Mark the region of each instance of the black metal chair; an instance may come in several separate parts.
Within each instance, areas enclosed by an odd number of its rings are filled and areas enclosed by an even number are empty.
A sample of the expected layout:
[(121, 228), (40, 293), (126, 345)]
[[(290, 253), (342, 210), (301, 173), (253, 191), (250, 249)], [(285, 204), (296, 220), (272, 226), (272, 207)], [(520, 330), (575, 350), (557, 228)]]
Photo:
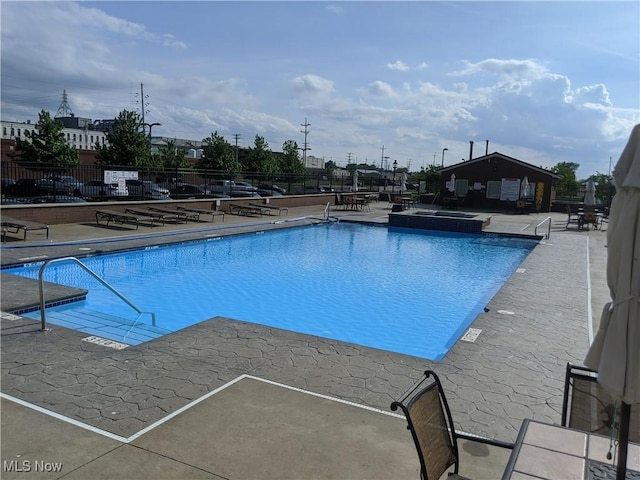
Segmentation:
[(448, 473), (450, 478), (463, 478), (458, 475), (459, 465), (458, 439), (465, 439), (505, 448), (513, 448), (513, 444), (464, 434), (455, 430), (450, 410), (439, 377), (432, 371), (425, 371), (423, 377), (416, 383), (398, 400), (391, 403), (391, 410), (396, 411), (399, 407), (406, 417), (417, 451), (420, 462), (420, 471), (422, 480), (438, 479), (453, 466), (453, 472)]
[[(620, 416), (620, 406), (604, 387), (597, 382), (597, 372), (585, 367), (567, 363), (566, 370), (563, 400), (561, 424), (566, 427), (610, 437), (617, 439)], [(629, 434), (629, 441), (640, 444), (640, 405), (631, 405), (631, 418)]]

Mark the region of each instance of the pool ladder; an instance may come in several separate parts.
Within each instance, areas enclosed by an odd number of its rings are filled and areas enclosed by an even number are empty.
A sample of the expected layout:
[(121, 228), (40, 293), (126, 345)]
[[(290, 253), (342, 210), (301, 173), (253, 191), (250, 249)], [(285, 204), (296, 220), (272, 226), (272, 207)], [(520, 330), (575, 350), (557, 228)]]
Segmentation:
[(538, 235), (537, 232), (538, 227), (542, 226), (545, 222), (548, 222), (548, 230), (545, 236), (547, 240), (548, 239), (550, 238), (551, 226), (551, 217), (547, 217), (538, 224), (536, 226), (534, 230), (534, 235)]
[(46, 261), (40, 268), (38, 278), (41, 321), (41, 327), (40, 331), (47, 331), (46, 322), (45, 301), (43, 275), (46, 268), (51, 264), (66, 261), (72, 261), (78, 265), (97, 280), (108, 289), (132, 308), (140, 315), (147, 314), (151, 315), (152, 325), (156, 327), (156, 322), (155, 313), (143, 311), (125, 297), (107, 282), (94, 272), (88, 267), (75, 257), (64, 257)]

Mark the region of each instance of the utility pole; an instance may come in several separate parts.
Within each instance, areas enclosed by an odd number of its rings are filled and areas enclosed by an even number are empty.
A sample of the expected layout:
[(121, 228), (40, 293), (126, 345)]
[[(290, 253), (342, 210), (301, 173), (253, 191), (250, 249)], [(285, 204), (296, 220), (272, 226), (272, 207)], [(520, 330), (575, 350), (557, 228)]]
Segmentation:
[(302, 148), (298, 148), (303, 151), (303, 163), (305, 167), (307, 166), (306, 157), (306, 152), (312, 148), (308, 147), (307, 136), (309, 133), (309, 129), (307, 128), (311, 125), (307, 122), (307, 118), (305, 116), (305, 123), (300, 125), (305, 128), (300, 132), (304, 134), (304, 143)]
[(235, 161), (237, 165), (239, 163), (238, 146), (238, 139), (240, 138), (240, 134), (234, 134), (235, 142)]
[(348, 152), (347, 155), (348, 161), (348, 165), (351, 164), (351, 159), (353, 154), (350, 152)]
[(385, 147), (386, 146), (382, 145), (381, 150), (382, 151), (381, 156), (381, 166), (380, 164), (381, 169), (384, 169), (384, 158), (385, 160), (384, 153)]

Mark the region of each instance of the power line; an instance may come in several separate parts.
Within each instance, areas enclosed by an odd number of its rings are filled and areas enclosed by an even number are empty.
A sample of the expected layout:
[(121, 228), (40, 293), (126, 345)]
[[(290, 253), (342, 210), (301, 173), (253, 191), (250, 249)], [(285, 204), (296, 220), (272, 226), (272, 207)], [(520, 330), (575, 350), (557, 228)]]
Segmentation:
[(309, 129), (307, 128), (311, 125), (307, 122), (307, 118), (305, 116), (305, 123), (300, 125), (304, 127), (304, 130), (301, 130), (301, 133), (304, 133), (304, 143), (302, 148), (298, 148), (303, 151), (303, 163), (306, 168), (306, 154), (307, 150), (311, 150), (312, 149), (308, 146), (307, 137), (309, 133)]

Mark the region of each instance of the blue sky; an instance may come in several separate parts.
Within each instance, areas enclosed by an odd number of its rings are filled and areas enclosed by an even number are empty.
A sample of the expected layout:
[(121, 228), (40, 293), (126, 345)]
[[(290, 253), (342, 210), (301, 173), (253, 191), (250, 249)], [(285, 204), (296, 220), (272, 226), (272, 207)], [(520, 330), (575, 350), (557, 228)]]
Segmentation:
[(216, 131), (230, 141), (239, 133), (241, 146), (251, 146), (256, 134), (265, 138), (273, 151), (280, 151), (283, 142), (292, 138), (302, 148), (305, 117), (309, 124), (308, 153), (345, 165), (348, 160), (380, 164), (382, 154), (413, 170), (432, 163), (441, 164), (444, 147), (446, 166), (469, 157), (470, 141), (474, 141), (474, 157), (484, 154), (489, 139), (489, 152), (497, 151), (546, 168), (564, 161), (579, 163), (578, 177), (609, 172), (609, 159), (617, 160), (634, 124), (640, 123), (640, 3), (636, 1), (542, 2), (425, 1), (405, 2), (221, 2), (211, 1), (189, 2), (1, 2), (2, 120), (35, 122), (41, 108), (55, 114), (65, 89), (74, 114), (94, 119), (113, 118), (123, 109), (140, 111), (140, 83), (144, 84), (146, 122), (160, 122), (152, 134), (199, 140)]

